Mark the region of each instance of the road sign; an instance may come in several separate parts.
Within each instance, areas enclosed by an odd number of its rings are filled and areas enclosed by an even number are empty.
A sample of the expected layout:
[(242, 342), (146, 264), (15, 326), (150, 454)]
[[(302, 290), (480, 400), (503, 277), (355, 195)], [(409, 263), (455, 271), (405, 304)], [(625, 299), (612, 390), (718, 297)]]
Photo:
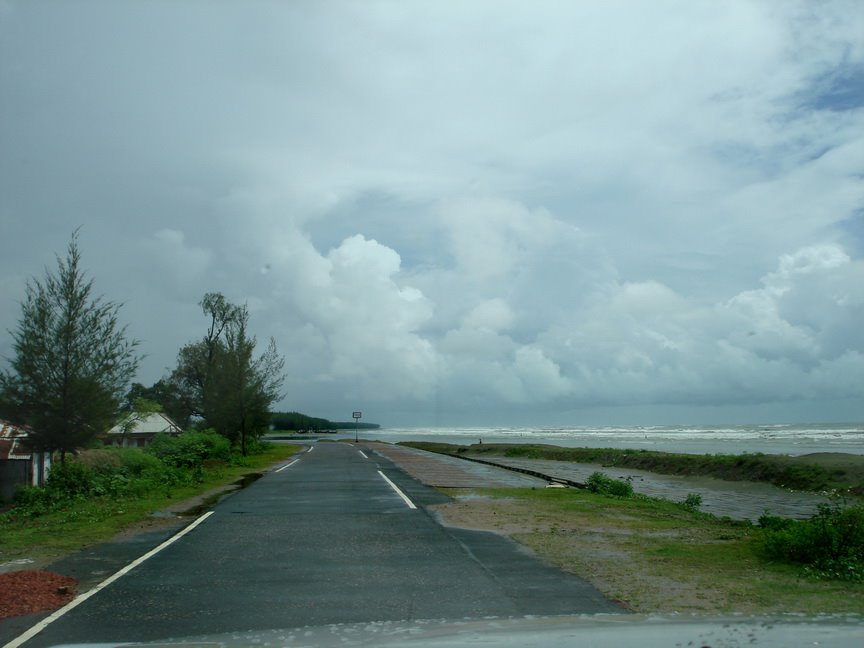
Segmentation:
[(359, 419), (362, 418), (362, 412), (358, 411), (355, 411), (351, 414), (355, 421), (355, 442), (358, 442), (358, 429)]

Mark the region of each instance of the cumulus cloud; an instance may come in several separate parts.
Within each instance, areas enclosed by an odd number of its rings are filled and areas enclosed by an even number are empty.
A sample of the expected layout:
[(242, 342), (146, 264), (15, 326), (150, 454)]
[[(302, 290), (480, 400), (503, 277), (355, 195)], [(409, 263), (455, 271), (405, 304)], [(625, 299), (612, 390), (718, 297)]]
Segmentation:
[[(617, 2), (523, 2), (298, 3), (208, 6), (206, 21), (195, 4), (97, 3), (70, 7), (0, 1), (0, 237), (9, 244), (0, 258), (0, 295), (7, 302), (64, 247), (66, 233), (83, 224), (82, 246), (100, 292), (122, 301), (147, 354), (140, 380), (153, 381), (170, 365), (180, 344), (201, 334), (199, 299), (213, 289), (249, 306), (258, 337), (274, 336), (289, 362), (285, 407), (333, 416), (373, 402), (382, 420), (398, 409), (404, 423), (444, 408), (476, 420), (503, 407), (537, 417), (599, 405), (660, 404), (749, 405), (805, 400), (814, 418), (824, 418), (820, 404), (861, 394), (862, 316), (861, 208), (864, 203), (864, 99), (859, 90), (864, 14), (856, 0), (769, 3)], [(0, 310), (0, 324), (14, 325), (14, 308)]]

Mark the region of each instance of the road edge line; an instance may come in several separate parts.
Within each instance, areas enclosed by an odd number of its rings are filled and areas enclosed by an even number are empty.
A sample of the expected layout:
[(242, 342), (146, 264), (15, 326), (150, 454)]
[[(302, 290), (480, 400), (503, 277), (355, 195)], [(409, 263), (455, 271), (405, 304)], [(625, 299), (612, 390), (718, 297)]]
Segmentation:
[(416, 505), (384, 474), (380, 469), (377, 472), (405, 502), (411, 509), (417, 509)]
[(168, 539), (138, 558), (91, 589), (77, 597), (5, 645), (3, 648), (17, 648), (34, 637), (52, 623), (103, 589), (117, 580), (191, 531), (212, 515), (214, 511), (209, 511)]
[(275, 470), (274, 473), (278, 473), (285, 469), (290, 467), (292, 466), (299, 461), (299, 459), (295, 459), (289, 463)]

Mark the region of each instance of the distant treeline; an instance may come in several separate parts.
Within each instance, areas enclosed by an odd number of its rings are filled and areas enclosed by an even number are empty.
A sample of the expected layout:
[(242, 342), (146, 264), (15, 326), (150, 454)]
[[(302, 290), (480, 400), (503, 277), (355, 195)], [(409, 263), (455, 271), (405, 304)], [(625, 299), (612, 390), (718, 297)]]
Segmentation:
[[(345, 422), (331, 421), (323, 418), (311, 417), (298, 412), (276, 412), (271, 414), (270, 424), (273, 429), (277, 430), (303, 432), (324, 432), (355, 428), (355, 421)], [(361, 429), (379, 429), (381, 425), (370, 423), (360, 423), (356, 426)]]

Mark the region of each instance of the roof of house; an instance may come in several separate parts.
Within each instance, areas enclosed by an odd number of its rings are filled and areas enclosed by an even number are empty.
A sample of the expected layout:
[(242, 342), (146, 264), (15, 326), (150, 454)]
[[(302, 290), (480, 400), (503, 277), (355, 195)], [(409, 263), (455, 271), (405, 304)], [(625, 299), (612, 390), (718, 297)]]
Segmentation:
[(28, 429), (24, 426), (19, 426), (7, 421), (0, 419), (0, 460), (27, 460), (31, 459), (31, 450), (24, 445), (24, 442), (28, 436)]
[(127, 433), (133, 435), (166, 433), (179, 434), (182, 430), (170, 417), (160, 412), (155, 412), (141, 417), (136, 414), (130, 415), (109, 430), (107, 434), (124, 434), (124, 427), (130, 420), (134, 418), (133, 424)]

